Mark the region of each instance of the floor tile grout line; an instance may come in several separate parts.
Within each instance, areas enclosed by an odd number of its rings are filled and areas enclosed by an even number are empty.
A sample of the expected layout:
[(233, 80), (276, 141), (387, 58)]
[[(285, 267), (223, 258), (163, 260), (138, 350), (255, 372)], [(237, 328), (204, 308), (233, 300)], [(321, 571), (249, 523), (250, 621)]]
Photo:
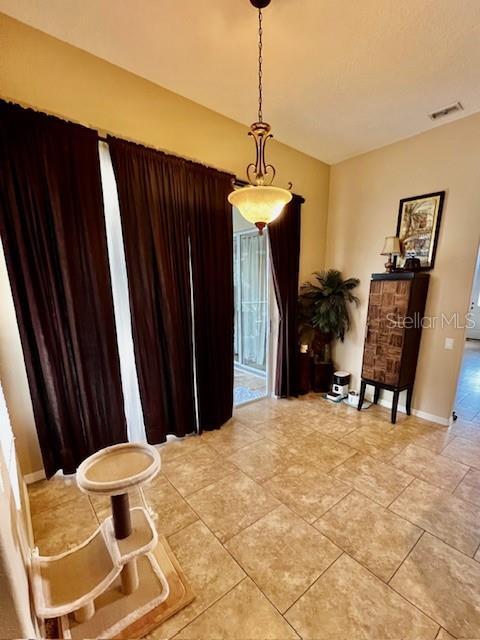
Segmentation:
[[(292, 626), (285, 618), (284, 613), (277, 606), (263, 590), (252, 575), (248, 572), (246, 568), (243, 567), (237, 559), (227, 547), (223, 544), (224, 549), (232, 558), (249, 579), (253, 582), (258, 589), (275, 609), (286, 621), (292, 628), (297, 633), (298, 633)], [(312, 585), (309, 585), (302, 594), (303, 595)], [(323, 572), (332, 565), (328, 565), (328, 566)], [(233, 539), (234, 535), (229, 541)], [(336, 560), (335, 559), (331, 564)], [(321, 573), (320, 575), (317, 577), (320, 577)], [(243, 532), (238, 532), (241, 533)]]
[[(465, 476), (471, 468), (467, 465), (454, 461), (451, 459), (440, 455), (442, 454), (437, 454), (427, 449), (424, 449), (435, 456), (441, 456), (445, 460), (449, 462), (455, 462), (462, 465), (468, 467), (461, 478), (457, 483), (453, 491), (443, 486), (435, 484), (429, 479), (422, 475), (423, 471), (419, 473), (416, 472), (406, 471), (402, 468), (394, 465), (394, 460), (406, 450), (404, 450), (401, 452), (391, 460), (388, 464), (390, 464), (394, 467), (411, 475), (415, 478), (422, 480), (435, 487), (440, 488), (453, 494), (453, 493), (461, 482), (462, 482)], [(421, 446), (416, 444), (408, 445), (409, 446)]]
[(477, 562), (475, 559), (476, 556), (480, 548), (480, 541), (479, 544), (476, 549), (472, 557), (473, 560)]
[[(178, 490), (168, 478), (163, 473), (163, 477), (177, 495), (179, 499), (187, 505), (197, 517), (197, 521), (199, 519), (198, 515), (192, 508)], [(160, 531), (168, 540), (170, 536), (172, 536), (194, 523), (189, 523), (184, 525), (183, 525), (178, 529), (166, 535)], [(155, 510), (148, 499), (148, 495), (144, 497), (149, 508)], [(154, 488), (151, 484), (148, 488)], [(157, 525), (154, 526), (157, 528)], [(158, 518), (158, 512), (157, 515)]]
[(468, 473), (472, 470), (472, 467), (468, 465), (464, 465), (467, 466), (467, 469), (461, 479), (460, 479), (451, 493), (453, 495), (455, 495), (455, 492), (459, 487), (463, 481), (466, 477)]
[[(184, 496), (180, 495), (187, 503), (190, 508), (196, 513), (199, 519), (203, 521), (201, 517), (198, 513), (189, 502), (189, 498), (197, 494), (204, 489), (231, 476), (237, 474), (235, 473), (240, 473), (246, 476), (251, 480), (262, 487), (269, 495), (288, 508), (292, 511), (296, 513), (289, 505), (275, 495), (269, 488), (263, 485), (270, 480), (283, 472), (289, 468), (288, 466), (281, 469), (276, 473), (272, 476), (268, 477), (261, 481), (255, 479), (242, 469), (238, 468), (238, 470), (228, 475), (221, 479), (219, 479), (191, 494)], [(245, 529), (252, 525), (263, 517), (261, 515), (258, 519), (248, 525), (243, 529), (230, 537), (233, 537)], [(312, 523), (306, 520), (302, 514), (296, 514), (300, 517), (308, 524), (312, 527)], [(316, 467), (316, 468), (327, 476), (329, 474), (323, 469)], [(327, 510), (328, 511), (341, 501), (345, 496), (344, 496)], [(223, 544), (223, 543), (217, 535), (212, 531), (213, 535)], [(269, 513), (279, 506), (278, 504), (266, 513)], [(331, 476), (333, 480), (337, 480), (339, 483), (343, 481), (339, 480)], [(351, 487), (348, 496), (354, 489), (354, 487)], [(348, 483), (344, 483), (348, 488)], [(227, 542), (232, 538), (230, 538), (224, 542)], [(319, 517), (323, 517), (324, 513), (323, 515)]]
[[(314, 520), (315, 521), (311, 523), (310, 522), (311, 526), (315, 526), (316, 523), (323, 518), (333, 509), (338, 506), (355, 491), (356, 491), (355, 487), (351, 487), (349, 492), (333, 504), (320, 516)], [(336, 542), (337, 546), (339, 546)]]
[(411, 554), (422, 538), (424, 537), (425, 531), (424, 529), (421, 529), (421, 532), (419, 536), (408, 552), (399, 565), (387, 582), (387, 583), (390, 587), (390, 583), (403, 565), (407, 559)]
[[(221, 540), (216, 536), (219, 540), (223, 546), (232, 539), (232, 538), (241, 533), (258, 522), (260, 520), (271, 513), (278, 508), (283, 505), (281, 503), (276, 505), (275, 505), (263, 514), (247, 525), (229, 537), (224, 541)], [(213, 531), (214, 535), (216, 535)]]
[(244, 449), (248, 447), (257, 445), (257, 444), (266, 439), (266, 437), (256, 432), (253, 432), (260, 437), (253, 441), (240, 446), (229, 452), (219, 451), (213, 444), (209, 444), (209, 447), (216, 451), (218, 456), (225, 460), (227, 460), (232, 456), (236, 454)]
[[(413, 476), (412, 480), (401, 492), (388, 506), (388, 509), (413, 482), (414, 480), (418, 480), (425, 483), (429, 485), (435, 489), (443, 492), (449, 496), (453, 497), (469, 506), (476, 507), (480, 512), (480, 504), (478, 504), (460, 497), (454, 493), (458, 487), (465, 478), (468, 472), (467, 471), (455, 488), (454, 492), (444, 487), (436, 485), (431, 482), (420, 476)], [(475, 470), (474, 468), (470, 467), (469, 470)]]
[[(329, 570), (345, 555), (349, 556), (346, 552), (342, 550), (342, 552), (322, 573), (308, 588), (305, 592), (294, 601), (283, 614), (285, 618), (288, 613), (308, 591), (314, 587), (317, 583), (325, 574)], [(299, 633), (298, 631), (295, 632)]]
[(290, 627), (297, 633), (297, 632), (288, 621), (284, 617), (284, 615), (270, 599), (266, 593), (261, 588), (250, 574), (240, 563), (237, 559), (225, 545), (228, 542), (264, 517), (268, 515), (281, 506), (282, 505), (276, 505), (275, 507), (241, 530), (225, 541), (220, 540), (213, 530), (210, 527), (193, 508), (192, 509), (196, 514), (200, 522), (204, 525), (217, 541), (232, 560), (237, 565), (244, 575), (238, 582), (204, 609), (196, 616), (184, 626), (175, 633), (175, 635), (218, 602), (245, 580), (249, 578), (252, 582)]
[[(445, 447), (445, 448), (442, 452), (443, 457), (465, 465), (470, 467), (470, 468), (480, 472), (480, 464), (476, 467), (470, 464), (463, 462), (457, 458), (445, 454), (444, 451), (445, 451), (447, 447)], [(460, 436), (455, 436), (448, 444), (449, 447), (456, 439), (464, 440), (470, 444), (471, 446), (472, 442), (472, 441)]]
[(367, 565), (366, 562), (354, 556), (352, 551), (348, 549), (345, 549), (342, 545), (335, 541), (326, 534), (320, 531), (326, 537), (334, 544), (341, 549), (342, 552), (348, 556), (357, 563), (370, 573), (377, 579), (382, 582), (386, 586), (390, 586), (389, 583), (393, 576), (398, 570), (405, 560), (424, 532), (425, 531), (421, 530), (419, 537), (413, 544), (407, 553), (405, 557), (401, 561), (398, 567), (394, 571), (391, 577), (387, 580), (380, 576), (375, 573), (372, 568)]
[[(428, 614), (427, 614), (415, 604), (409, 600), (402, 594), (393, 588), (390, 584), (385, 582), (379, 578), (367, 567), (365, 567), (348, 553), (344, 552), (349, 558), (361, 566), (375, 579), (380, 581), (386, 587), (394, 592), (403, 600), (416, 609), (426, 617), (436, 624), (440, 626), (440, 623), (435, 620)], [(407, 555), (407, 557), (411, 554), (413, 550), (423, 536), (423, 533)], [(405, 562), (406, 558), (401, 563)], [(391, 579), (393, 579), (393, 575)]]
[(90, 495), (87, 495), (90, 505), (94, 514), (94, 516), (99, 526), (101, 525), (100, 519), (94, 506)]
[(230, 588), (223, 594), (211, 603), (197, 615), (185, 625), (175, 632), (175, 636), (182, 630), (189, 626), (191, 624), (198, 618), (218, 603), (238, 587), (239, 585), (248, 580), (250, 580), (271, 605), (275, 608), (275, 610), (296, 634), (298, 635), (298, 631), (293, 627), (285, 617), (270, 600), (264, 592), (260, 588), (249, 574), (242, 569), (245, 575), (242, 579)]
[[(417, 479), (419, 479), (414, 476), (412, 476), (412, 478), (406, 486), (401, 490), (397, 496), (393, 498), (391, 502), (387, 505), (386, 504), (385, 508), (391, 511), (390, 508), (391, 505), (404, 494), (404, 493)], [(392, 513), (394, 513), (393, 510)]]
[[(398, 516), (402, 518), (411, 524), (418, 527), (424, 529), (428, 533), (432, 535), (453, 549), (454, 549), (473, 560), (472, 556), (467, 555), (464, 551), (455, 547), (449, 542), (446, 541), (437, 534), (433, 532), (421, 525), (412, 521), (403, 514), (399, 513), (391, 508), (394, 503), (400, 498), (401, 494), (399, 496), (393, 500), (387, 508), (393, 513)], [(434, 486), (429, 485), (438, 490), (443, 491), (450, 497), (455, 498), (469, 507), (473, 507), (478, 513), (480, 516), (480, 507), (474, 504), (464, 500), (444, 490)], [(401, 492), (403, 493), (414, 482), (412, 482)], [(414, 479), (422, 481), (419, 477)]]
[[(390, 583), (393, 579), (396, 574), (416, 546), (423, 537), (423, 533), (419, 539), (414, 546), (395, 573), (390, 580), (387, 586), (396, 594), (411, 606), (413, 607), (423, 615), (441, 628), (442, 628), (442, 624), (438, 621), (433, 618), (430, 614), (426, 612), (422, 609), (415, 603), (408, 599), (406, 595), (400, 592)], [(439, 631), (438, 629), (435, 637), (437, 637)]]
[[(386, 506), (374, 500), (371, 496), (367, 495), (355, 486), (353, 486), (351, 491), (339, 501), (330, 507), (325, 513), (314, 521), (313, 525), (325, 516), (325, 514), (336, 506), (354, 491), (356, 491), (382, 508), (391, 512), (391, 513), (407, 522), (411, 525), (428, 533), (448, 546), (473, 561), (474, 557), (467, 554), (462, 550), (455, 547), (450, 543), (446, 541), (435, 533), (434, 533), (408, 518), (403, 514), (398, 513), (390, 508), (393, 504), (408, 488), (417, 478), (413, 477), (407, 486), (403, 488), (401, 492)], [(470, 506), (476, 506), (469, 502), (463, 501)], [(342, 546), (336, 542), (334, 543), (338, 546)], [(480, 543), (477, 550), (480, 546)]]
[(215, 537), (222, 546), (227, 542), (247, 528), (251, 526), (270, 513), (279, 507), (282, 503), (277, 499), (273, 496), (279, 503), (275, 505), (270, 509), (250, 523), (228, 538), (224, 541), (222, 541), (212, 528), (208, 524), (201, 516), (198, 512), (193, 506), (189, 504), (190, 507), (198, 517)]
[[(319, 532), (323, 535), (331, 542), (341, 549), (341, 550), (366, 569), (385, 584), (388, 585), (389, 581), (393, 576), (418, 542), (425, 532), (422, 528), (417, 525), (414, 525), (400, 516), (396, 516), (409, 523), (409, 524), (420, 530), (419, 536), (412, 545), (406, 555), (401, 561), (399, 565), (395, 570), (391, 577), (387, 580), (378, 575), (362, 560), (355, 557), (350, 549), (346, 549), (341, 543), (335, 540), (322, 530), (318, 529)], [(323, 517), (322, 515), (312, 526), (315, 526)], [(387, 508), (375, 503), (386, 511), (387, 511)], [(394, 516), (398, 515), (391, 512)]]
[(193, 492), (186, 495), (183, 495), (179, 492), (183, 499), (191, 506), (188, 500), (202, 491), (207, 489), (219, 482), (225, 481), (228, 478), (238, 473), (239, 469), (228, 472), (225, 476), (216, 479), (202, 487), (198, 489)]
[[(248, 477), (253, 481), (261, 486), (266, 482), (279, 475), (283, 473), (291, 467), (297, 464), (301, 465), (305, 465), (305, 461), (299, 457), (297, 461), (293, 460), (283, 465), (271, 475), (265, 477), (260, 480), (244, 469), (239, 466), (233, 461), (231, 463), (235, 465), (239, 471)], [(319, 467), (315, 467), (326, 474), (325, 470)], [(263, 439), (268, 440), (267, 437)], [(274, 441), (269, 440), (270, 443)], [(273, 444), (279, 444), (278, 442)], [(313, 467), (313, 463), (309, 462), (311, 463)]]
[(393, 511), (391, 512), (397, 515), (418, 528), (423, 530), (427, 534), (433, 537), (454, 551), (459, 553), (467, 559), (473, 561), (478, 564), (480, 564), (474, 558), (474, 557), (467, 554), (462, 550), (459, 549), (439, 536), (439, 535), (410, 520), (403, 515), (397, 513)]
[[(196, 510), (191, 507), (198, 519), (196, 522), (201, 522), (220, 545), (228, 554), (241, 570), (244, 575), (241, 579), (221, 595), (203, 609), (183, 626), (174, 633), (176, 635), (209, 609), (216, 603), (238, 586), (242, 582), (251, 576), (247, 573), (225, 547), (223, 543), (209, 526), (200, 516)], [(188, 525), (179, 531), (166, 538), (170, 545), (169, 538), (174, 536), (182, 530), (196, 523), (195, 522)]]
[[(181, 631), (185, 629), (207, 611), (220, 601), (237, 587), (249, 577), (246, 573), (237, 583), (230, 587), (227, 591), (216, 598), (208, 605), (203, 609), (198, 612), (192, 619), (187, 622), (174, 632), (173, 636), (169, 636), (169, 640), (174, 639)], [(162, 627), (161, 626), (155, 628), (153, 631)], [(176, 613), (180, 613), (182, 610), (181, 610)], [(173, 617), (175, 617), (175, 613)]]
[[(316, 517), (312, 522), (307, 519), (307, 514), (303, 514), (298, 512), (290, 503), (279, 497), (268, 487), (263, 484), (261, 486), (282, 504), (303, 520), (307, 524), (312, 526), (330, 510), (337, 505), (353, 491), (355, 487), (352, 487), (346, 483), (337, 479), (333, 477), (329, 476), (332, 480), (344, 484), (349, 490), (346, 494), (337, 500), (329, 507), (326, 510), (321, 516)], [(273, 476), (265, 481), (265, 483), (271, 480), (277, 476)], [(328, 474), (320, 470), (319, 471), (328, 476)]]
[[(335, 543), (329, 538), (322, 533), (322, 532), (315, 528), (313, 524), (306, 521), (297, 514), (287, 505), (282, 503), (276, 507), (276, 509), (283, 506), (289, 510), (293, 515), (302, 519), (307, 526), (311, 528), (313, 532), (321, 535), (326, 538), (343, 553), (344, 551), (339, 545)], [(244, 532), (249, 528), (260, 521), (264, 517), (270, 515), (275, 509), (269, 512), (244, 529), (243, 529), (227, 540), (223, 543), (222, 543), (226, 550), (232, 555), (229, 549), (225, 545), (233, 540), (237, 536)], [(236, 559), (235, 556), (232, 556), (237, 562), (244, 572), (251, 577), (252, 581), (256, 582), (248, 572)], [(336, 557), (319, 575), (315, 580), (316, 581), (335, 561), (339, 556)], [(283, 614), (276, 606), (272, 601), (272, 603), (282, 616)], [(307, 587), (303, 593), (304, 593), (311, 587)], [(257, 585), (259, 589), (263, 592), (260, 586)], [(268, 598), (267, 594), (264, 595)]]
[[(226, 546), (226, 544), (242, 533), (281, 506), (288, 508), (293, 514), (299, 516), (289, 507), (283, 503), (281, 503), (236, 533), (225, 541), (220, 540), (213, 530), (209, 526), (206, 522), (202, 520), (201, 516), (196, 512), (200, 520), (207, 528), (221, 545), (223, 548), (242, 571), (255, 585), (276, 610), (286, 621), (296, 633), (298, 633), (284, 617), (284, 614), (262, 589), (245, 567), (243, 566)], [(297, 599), (298, 600), (325, 572), (344, 552), (341, 547), (330, 540), (341, 552), (339, 556), (333, 560), (305, 590)], [(303, 521), (315, 531), (323, 535), (320, 531), (316, 530), (310, 522)]]
[[(407, 485), (401, 489), (400, 493), (387, 505), (378, 501), (378, 500), (371, 495), (367, 495), (365, 491), (359, 488), (354, 484), (349, 481), (342, 478), (332, 475), (332, 478), (351, 486), (352, 490), (355, 490), (360, 493), (374, 502), (378, 505), (384, 508), (388, 508), (408, 487), (416, 479), (413, 475), (411, 479)], [(356, 480), (359, 474), (355, 474), (354, 480)], [(367, 476), (371, 476), (371, 474), (366, 474)], [(380, 461), (374, 460), (378, 463)], [(329, 471), (327, 475), (331, 474)], [(387, 464), (386, 462), (381, 464)], [(410, 475), (412, 474), (404, 474), (406, 475)], [(348, 460), (344, 462), (348, 462)]]

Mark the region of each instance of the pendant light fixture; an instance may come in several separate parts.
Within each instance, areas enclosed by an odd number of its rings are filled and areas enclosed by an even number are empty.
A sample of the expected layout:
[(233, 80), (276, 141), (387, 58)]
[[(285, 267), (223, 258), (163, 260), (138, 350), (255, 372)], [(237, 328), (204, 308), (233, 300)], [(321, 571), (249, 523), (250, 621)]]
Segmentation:
[(258, 121), (252, 124), (248, 135), (253, 137), (256, 149), (256, 161), (247, 166), (248, 185), (233, 191), (228, 197), (228, 201), (239, 210), (242, 216), (248, 221), (256, 225), (261, 235), (264, 227), (279, 216), (287, 203), (291, 201), (292, 195), (290, 191), (282, 188), (271, 186), (275, 176), (275, 168), (270, 164), (266, 164), (265, 153), (266, 142), (273, 137), (270, 125), (263, 121), (263, 42), (262, 9), (268, 6), (271, 0), (250, 0), (251, 4), (258, 9), (258, 88), (259, 92), (258, 103)]

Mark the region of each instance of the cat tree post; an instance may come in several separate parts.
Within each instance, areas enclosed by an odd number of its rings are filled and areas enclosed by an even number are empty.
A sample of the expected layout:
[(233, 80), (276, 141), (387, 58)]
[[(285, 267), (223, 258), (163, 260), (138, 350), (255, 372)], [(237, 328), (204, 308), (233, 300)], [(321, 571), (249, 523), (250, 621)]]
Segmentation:
[[(132, 527), (128, 493), (117, 495), (110, 496), (111, 501), (113, 525), (116, 539), (121, 540), (127, 538), (132, 532)], [(138, 587), (139, 581), (136, 557), (125, 564), (121, 572), (122, 590), (125, 595), (132, 594)]]

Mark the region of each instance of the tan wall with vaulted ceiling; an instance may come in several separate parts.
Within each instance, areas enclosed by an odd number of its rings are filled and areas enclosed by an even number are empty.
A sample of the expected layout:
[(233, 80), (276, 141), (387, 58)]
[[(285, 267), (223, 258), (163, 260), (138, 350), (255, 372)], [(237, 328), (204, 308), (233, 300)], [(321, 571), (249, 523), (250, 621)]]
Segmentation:
[[(44, 34), (0, 13), (0, 96), (99, 129), (175, 153), (231, 172), (242, 178), (246, 166), (253, 158), (253, 143), (247, 136), (246, 127), (72, 46)], [(301, 261), (301, 278), (306, 277), (310, 272), (323, 266), (324, 258), (328, 196), (329, 166), (287, 146), (273, 141), (269, 149), (269, 159), (278, 169), (276, 184), (286, 186), (289, 181), (293, 182), (295, 192), (306, 198), (302, 216)], [(42, 468), (36, 440), (31, 406), (13, 307), (8, 299), (8, 283), (4, 264), (0, 261), (0, 291), (2, 302), (0, 325), (0, 373), (17, 439), (18, 451), (24, 473), (30, 473)], [(252, 83), (252, 119), (255, 112), (255, 83)], [(176, 64), (174, 60), (162, 60), (162, 64)]]
[[(456, 122), (339, 164), (330, 169), (323, 163), (274, 141), (270, 148), (270, 159), (278, 169), (277, 184), (283, 185), (292, 180), (295, 191), (306, 197), (302, 219), (301, 280), (325, 264), (340, 268), (345, 275), (361, 277), (360, 293), (362, 305), (354, 316), (354, 325), (344, 344), (336, 347), (336, 364), (353, 372), (356, 385), (360, 372), (369, 280), (371, 272), (383, 270), (384, 259), (379, 255), (384, 236), (395, 233), (398, 203), (401, 197), (445, 189), (447, 193), (435, 269), (432, 275), (427, 311), (431, 315), (467, 311), (480, 229), (480, 114)], [(0, 14), (0, 96), (100, 129), (243, 175), (246, 164), (251, 161), (253, 149), (246, 127), (82, 51)], [(0, 254), (0, 372), (17, 440), (17, 448), (24, 474), (40, 470), (41, 464), (18, 332), (4, 263)], [(416, 409), (446, 420), (451, 410), (462, 352), (463, 330), (450, 328), (424, 331), (413, 405)], [(455, 350), (447, 352), (443, 347), (445, 337), (455, 337)]]
[[(480, 115), (475, 115), (336, 165), (331, 168), (330, 196), (327, 239), (327, 264), (341, 269), (345, 275), (360, 277), (361, 308), (354, 315), (354, 326), (344, 343), (336, 347), (336, 365), (354, 373), (354, 385), (358, 385), (361, 368), (370, 273), (383, 271), (385, 258), (379, 255), (385, 236), (395, 234), (399, 200), (404, 197), (443, 190), (447, 192), (440, 232), (435, 268), (432, 272), (426, 312), (431, 316), (456, 313), (462, 316), (468, 311), (480, 233)], [(448, 420), (453, 405), (464, 340), (464, 329), (445, 328), (425, 329), (422, 338), (413, 403), (415, 409)], [(455, 338), (454, 350), (444, 350), (445, 337)]]

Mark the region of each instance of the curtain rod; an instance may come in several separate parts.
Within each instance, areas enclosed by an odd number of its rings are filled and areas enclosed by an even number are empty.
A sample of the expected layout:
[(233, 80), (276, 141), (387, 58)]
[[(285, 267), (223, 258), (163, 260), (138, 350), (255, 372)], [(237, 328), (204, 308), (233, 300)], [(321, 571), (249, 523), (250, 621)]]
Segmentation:
[[(233, 185), (237, 187), (244, 187), (250, 184), (246, 181), (237, 177), (234, 177), (233, 181)], [(108, 143), (108, 139), (106, 135), (97, 134), (98, 140), (101, 141)], [(293, 196), (299, 200), (301, 204), (305, 203), (305, 199), (304, 197), (297, 194), (292, 194)]]
[[(108, 143), (107, 134), (99, 133), (99, 129), (94, 127), (93, 125), (87, 124), (72, 120), (70, 120), (63, 116), (50, 112), (38, 109), (38, 108), (28, 104), (8, 99), (3, 100), (11, 104), (15, 104), (25, 109), (27, 109), (48, 115), (64, 121), (73, 123), (84, 127), (96, 131), (97, 137), (98, 140), (103, 142)], [(244, 180), (234, 176), (233, 185), (239, 187), (247, 186), (249, 184)], [(300, 203), (305, 203), (305, 198), (297, 194), (293, 194), (294, 197), (299, 199)], [(143, 146), (148, 146), (143, 143), (135, 142), (133, 144), (143, 144)], [(175, 155), (174, 153), (166, 151), (163, 153), (170, 153), (170, 155)], [(198, 162), (198, 160), (191, 159), (192, 162)]]

